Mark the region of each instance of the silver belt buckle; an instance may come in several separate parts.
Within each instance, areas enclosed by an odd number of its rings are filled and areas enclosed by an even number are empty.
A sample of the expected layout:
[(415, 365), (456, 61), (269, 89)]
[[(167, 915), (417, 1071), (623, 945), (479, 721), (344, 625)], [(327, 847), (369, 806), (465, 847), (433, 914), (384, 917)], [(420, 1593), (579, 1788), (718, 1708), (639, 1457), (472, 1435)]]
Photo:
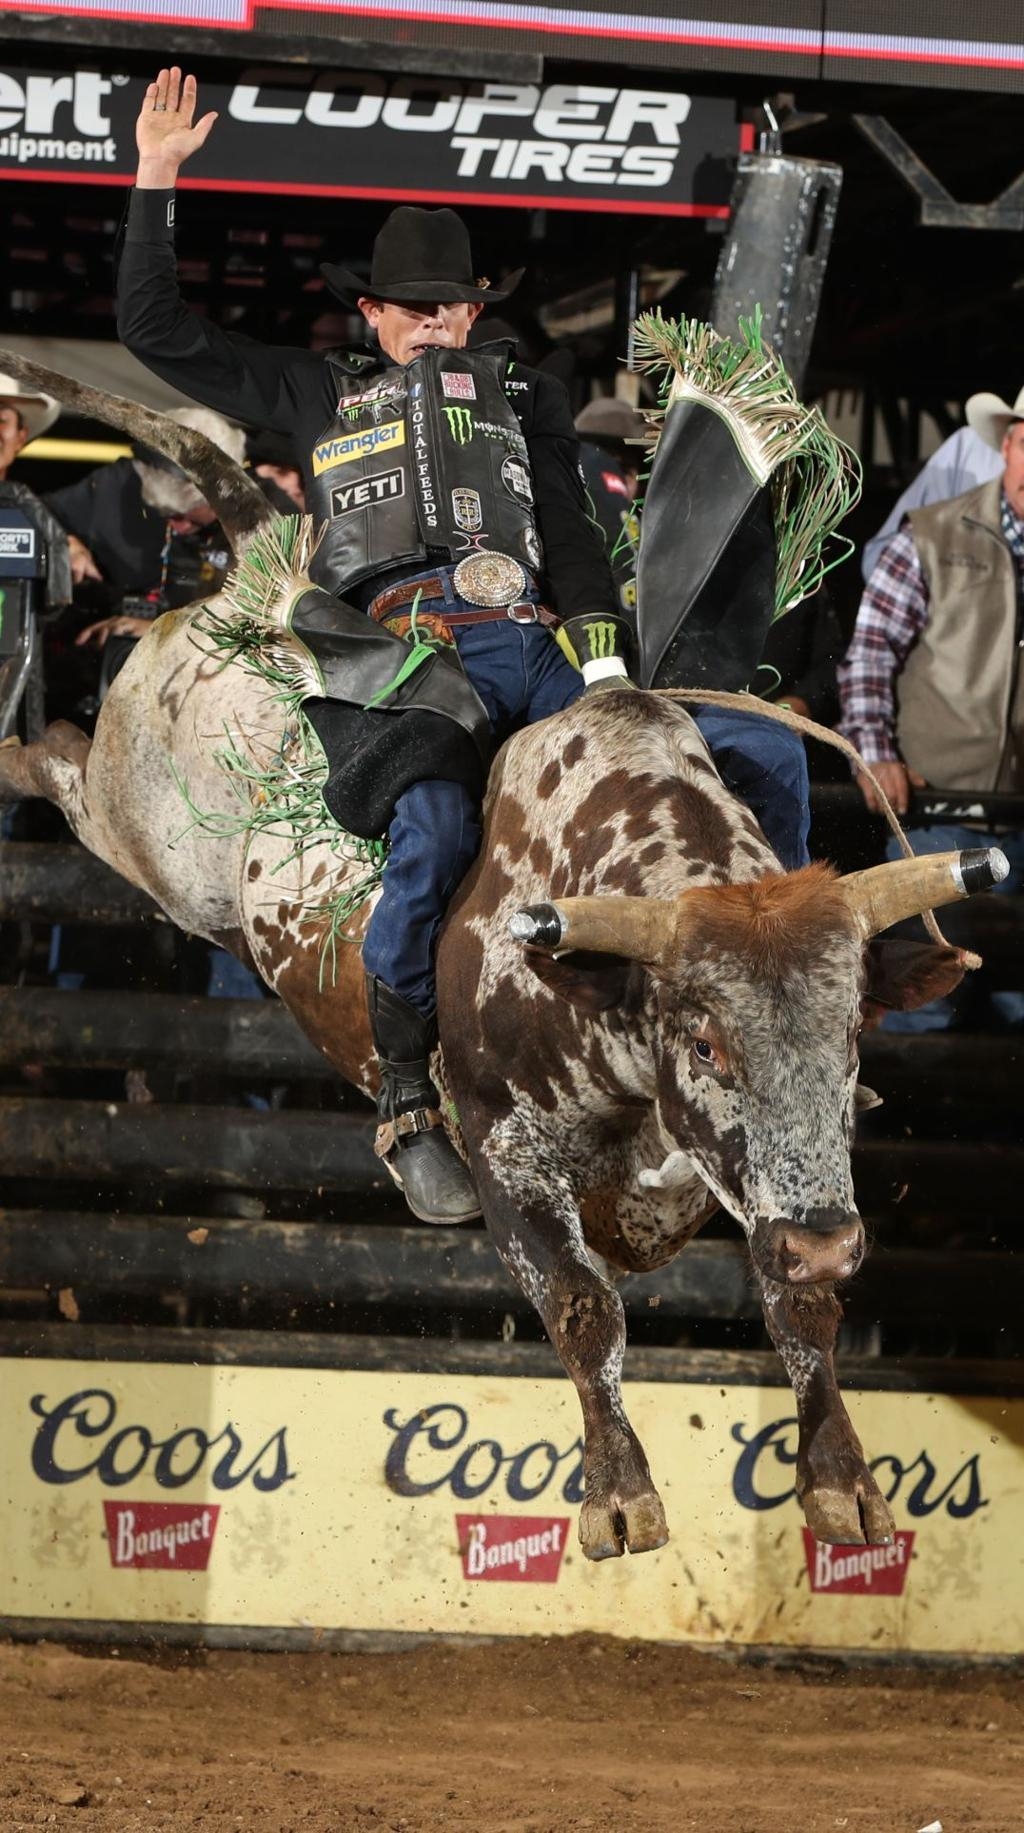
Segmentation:
[(457, 594), (471, 604), (487, 608), (503, 609), (519, 599), (529, 584), (525, 570), (518, 561), (504, 554), (479, 551), (466, 556), (455, 567), (452, 574), (452, 583)]
[(530, 625), (535, 624), (539, 621), (537, 605), (527, 601), (521, 601), (507, 606), (506, 615), (515, 625)]

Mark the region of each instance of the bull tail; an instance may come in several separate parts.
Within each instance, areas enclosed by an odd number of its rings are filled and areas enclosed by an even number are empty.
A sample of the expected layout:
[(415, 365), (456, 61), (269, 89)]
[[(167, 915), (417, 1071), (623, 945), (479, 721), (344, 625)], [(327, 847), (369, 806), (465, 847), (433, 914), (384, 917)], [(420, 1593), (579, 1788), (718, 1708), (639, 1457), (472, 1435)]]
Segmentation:
[(251, 476), (203, 435), (141, 405), (56, 372), (21, 355), (0, 348), (0, 369), (12, 375), (19, 383), (57, 398), (70, 412), (103, 421), (127, 435), (133, 442), (154, 448), (185, 472), (214, 511), (237, 558), (245, 551), (254, 534), (274, 521), (275, 513)]

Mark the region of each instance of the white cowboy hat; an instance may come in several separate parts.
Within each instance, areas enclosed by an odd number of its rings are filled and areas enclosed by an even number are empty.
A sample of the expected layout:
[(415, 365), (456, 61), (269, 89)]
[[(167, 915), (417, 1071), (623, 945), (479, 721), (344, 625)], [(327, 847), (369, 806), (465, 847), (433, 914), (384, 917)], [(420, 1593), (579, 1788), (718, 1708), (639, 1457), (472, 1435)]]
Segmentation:
[(27, 428), (30, 440), (38, 437), (47, 431), (61, 414), (61, 404), (54, 397), (41, 393), (25, 393), (20, 384), (10, 374), (0, 373), (0, 403), (13, 405)]
[(987, 445), (998, 451), (1012, 422), (1024, 420), (1024, 388), (1021, 388), (1012, 406), (989, 391), (971, 396), (967, 401), (965, 411), (968, 425)]

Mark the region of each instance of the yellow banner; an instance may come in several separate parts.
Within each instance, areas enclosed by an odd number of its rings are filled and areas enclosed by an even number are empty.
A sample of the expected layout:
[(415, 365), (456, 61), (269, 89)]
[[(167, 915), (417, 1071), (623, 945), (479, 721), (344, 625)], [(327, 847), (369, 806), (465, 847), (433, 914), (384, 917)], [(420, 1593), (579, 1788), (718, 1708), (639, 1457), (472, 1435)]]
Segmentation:
[(405, 423), (396, 420), (328, 440), (316, 446), (313, 451), (313, 472), (318, 475), (351, 461), (374, 456), (379, 451), (390, 451), (405, 444)]
[(4, 1362), (5, 1428), (0, 1445), (0, 1617), (313, 1629), (504, 1634), (607, 1632), (632, 1638), (993, 1654), (1019, 1651), (1024, 1641), (1021, 1535), (1023, 1400), (864, 1392), (849, 1397), (854, 1420), (897, 1518), (897, 1543), (889, 1549), (819, 1548), (805, 1532), (792, 1488), (797, 1434), (791, 1393), (770, 1387), (634, 1384), (626, 1399), (667, 1508), (672, 1540), (659, 1552), (590, 1565), (575, 1540), (582, 1483), (577, 1398), (566, 1381), (504, 1378), (12, 1359)]

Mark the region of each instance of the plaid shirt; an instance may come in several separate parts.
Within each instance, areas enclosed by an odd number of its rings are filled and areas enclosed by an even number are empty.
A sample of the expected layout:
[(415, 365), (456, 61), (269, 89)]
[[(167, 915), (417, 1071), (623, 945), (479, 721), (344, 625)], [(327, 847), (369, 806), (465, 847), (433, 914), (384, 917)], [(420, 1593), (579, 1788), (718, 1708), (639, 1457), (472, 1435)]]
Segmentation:
[[(864, 593), (849, 650), (837, 672), (841, 709), (838, 730), (856, 745), (866, 762), (897, 761), (895, 682), (912, 647), (928, 624), (929, 594), (910, 526), (906, 524), (884, 546)], [(1016, 515), (1004, 494), (1001, 499), (1002, 535), (1015, 557), (1019, 576), (1024, 582), (1024, 519)]]

